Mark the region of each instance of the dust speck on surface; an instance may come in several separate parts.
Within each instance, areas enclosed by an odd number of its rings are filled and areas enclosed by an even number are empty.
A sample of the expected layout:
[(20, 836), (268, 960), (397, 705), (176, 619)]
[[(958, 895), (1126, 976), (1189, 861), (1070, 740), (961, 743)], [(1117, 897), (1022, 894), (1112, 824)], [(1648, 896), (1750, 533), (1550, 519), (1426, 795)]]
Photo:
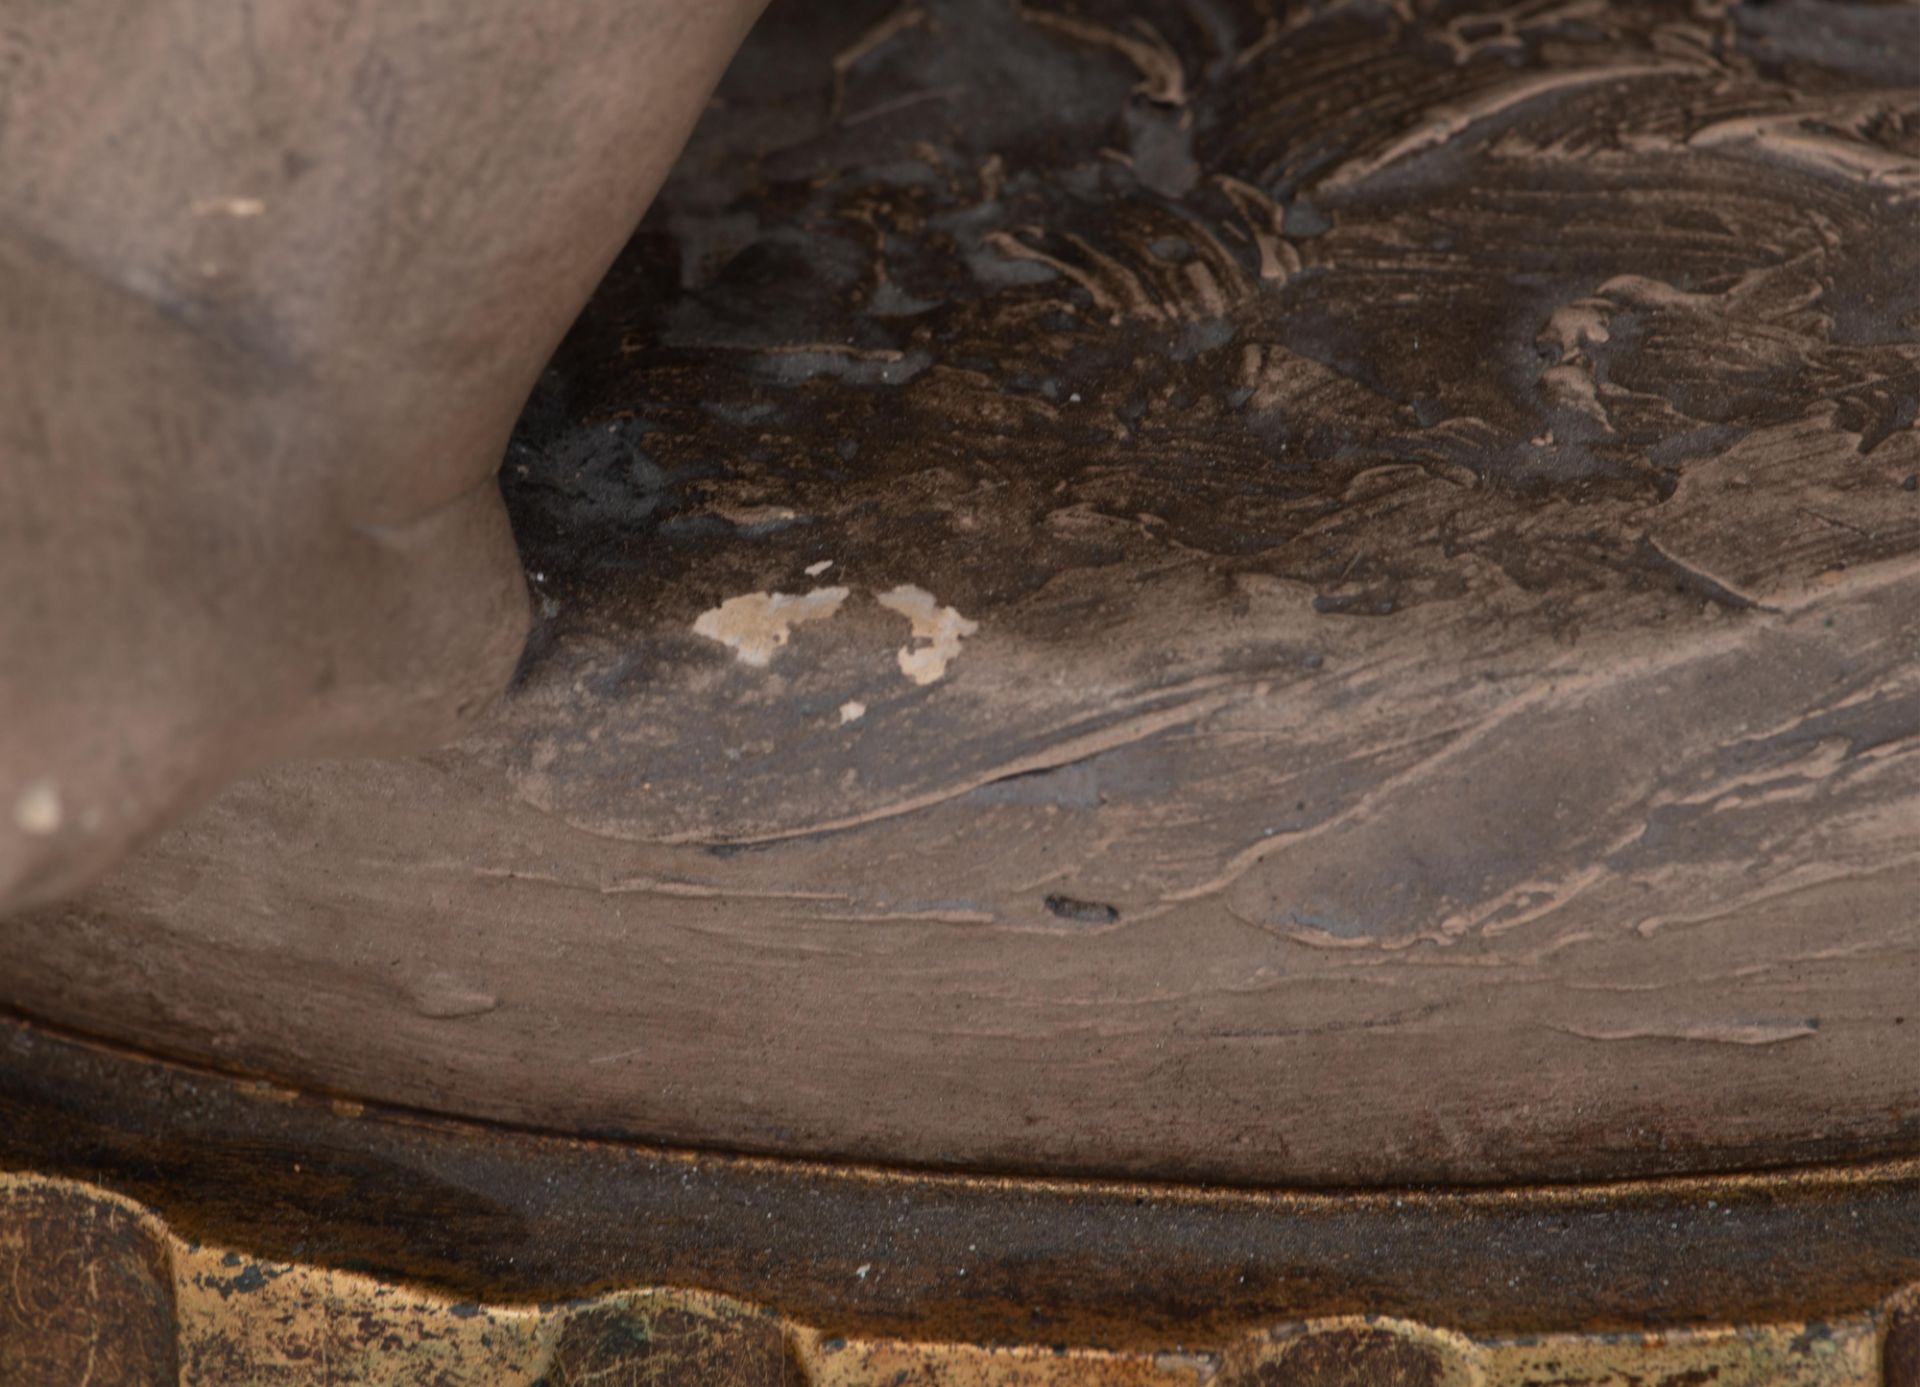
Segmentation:
[(195, 202), (192, 209), (196, 216), (222, 215), (240, 219), (251, 219), (263, 215), (267, 209), (265, 202), (257, 197), (228, 195), (201, 199)]
[(47, 836), (58, 830), (65, 816), (58, 788), (51, 780), (41, 779), (27, 786), (17, 798), (14, 809), (15, 822), (22, 832), (35, 836)]
[(498, 999), (491, 991), (473, 979), (454, 972), (435, 970), (416, 980), (406, 990), (415, 1014), (432, 1019), (456, 1019), (483, 1015), (494, 1010), (499, 1004)]

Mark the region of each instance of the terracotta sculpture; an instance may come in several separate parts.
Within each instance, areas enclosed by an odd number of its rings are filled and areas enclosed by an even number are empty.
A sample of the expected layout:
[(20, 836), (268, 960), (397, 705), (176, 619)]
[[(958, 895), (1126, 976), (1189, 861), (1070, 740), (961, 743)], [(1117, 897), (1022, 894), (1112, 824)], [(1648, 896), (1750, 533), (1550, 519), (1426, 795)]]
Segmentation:
[[(363, 143), (313, 162), (272, 82), (204, 108), (256, 112), (221, 148), (274, 148), (260, 167), (90, 185), (59, 172), (136, 149), (153, 94), (83, 102), (21, 62), (0, 125), (0, 181), (173, 257), (102, 279), (128, 252), (7, 232), (6, 356), (84, 388), (0, 375), (6, 581), (4, 686), (8, 911), (0, 913), (0, 1156), (115, 1188), (256, 1253), (428, 1280), (462, 1297), (542, 1300), (662, 1278), (790, 1314), (822, 1356), (840, 1332), (1217, 1352), (1220, 1382), (1264, 1381), (1250, 1340), (1297, 1316), (1390, 1313), (1479, 1335), (1742, 1322), (1840, 1382), (1915, 1356), (1912, 1302), (1885, 1299), (1920, 1276), (1920, 856), (1920, 164), (1910, 5), (1194, 0), (868, 0), (771, 8), (746, 40), (639, 230), (619, 246), (747, 15), (698, 10), (665, 51), (618, 14), (528, 7), (498, 68), (435, 60), (471, 43), (367, 7), (376, 42), (282, 33), (304, 83), (355, 56), (325, 96)], [(414, 190), (378, 189), (399, 220), (355, 241), (354, 194), (444, 81), (465, 94)], [(251, 82), (246, 31), (182, 38), (224, 83)], [(1540, 1346), (1432, 1349), (1467, 1381)], [(68, 486), (52, 442), (98, 435), (95, 481)], [(111, 652), (74, 642), (86, 598), (119, 615)], [(227, 485), (264, 457), (300, 505)], [(261, 1173), (244, 1197), (204, 1172), (209, 1149)], [(119, 779), (145, 788), (122, 818), (85, 816)], [(208, 800), (104, 871), (112, 852), (200, 794)], [(197, 464), (162, 486), (148, 434)], [(658, 68), (687, 80), (664, 106), (632, 79)], [(1831, 1342), (1782, 1322), (1827, 1314), (1850, 1326)], [(135, 728), (131, 760), (77, 730)]]

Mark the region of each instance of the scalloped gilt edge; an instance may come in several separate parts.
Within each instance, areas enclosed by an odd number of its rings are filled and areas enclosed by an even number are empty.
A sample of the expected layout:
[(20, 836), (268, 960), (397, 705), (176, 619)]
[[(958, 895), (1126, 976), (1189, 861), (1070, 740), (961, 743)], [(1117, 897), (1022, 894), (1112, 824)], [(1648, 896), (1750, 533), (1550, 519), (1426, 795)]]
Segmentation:
[(386, 1387), (579, 1387), (591, 1382), (700, 1387), (895, 1387), (899, 1384), (950, 1384), (954, 1387), (1389, 1387), (1668, 1387), (1712, 1382), (1717, 1387), (1912, 1387), (1920, 1378), (1920, 1284), (1837, 1319), (1611, 1332), (1470, 1337), (1441, 1326), (1380, 1317), (1339, 1317), (1276, 1325), (1214, 1348), (1119, 1352), (1054, 1345), (843, 1337), (739, 1300), (690, 1289), (647, 1287), (545, 1305), (477, 1304), (349, 1271), (266, 1259), (184, 1237), (151, 1210), (96, 1185), (30, 1174), (0, 1176), (0, 1383), (179, 1383), (184, 1387), (256, 1387), (319, 1382)]

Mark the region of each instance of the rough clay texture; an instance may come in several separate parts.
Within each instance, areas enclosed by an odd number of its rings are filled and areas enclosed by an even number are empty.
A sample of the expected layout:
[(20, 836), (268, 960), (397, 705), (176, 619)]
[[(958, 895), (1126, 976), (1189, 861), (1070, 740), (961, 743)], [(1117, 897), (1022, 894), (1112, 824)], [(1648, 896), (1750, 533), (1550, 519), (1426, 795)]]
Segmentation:
[[(737, 62), (675, 178), (535, 394), (503, 474), (541, 617), (514, 692), (474, 737), (424, 761), (286, 769), (239, 786), (76, 905), (0, 924), (0, 994), (25, 1010), (112, 1037), (403, 1104), (668, 1142), (945, 1165), (1304, 1183), (1590, 1178), (1913, 1150), (1920, 1128), (1920, 120), (1912, 7), (1815, 3), (1237, 6), (1220, 0), (1064, 7), (935, 1), (774, 11)], [(743, 663), (702, 614), (768, 612), (829, 582), (849, 595)]]

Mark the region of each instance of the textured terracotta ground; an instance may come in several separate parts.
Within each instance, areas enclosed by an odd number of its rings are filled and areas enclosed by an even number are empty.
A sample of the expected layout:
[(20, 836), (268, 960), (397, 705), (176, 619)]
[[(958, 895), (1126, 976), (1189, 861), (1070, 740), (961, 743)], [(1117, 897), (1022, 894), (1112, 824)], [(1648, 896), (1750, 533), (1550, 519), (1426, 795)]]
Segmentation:
[(948, 1167), (1310, 1185), (1608, 1178), (1910, 1154), (1920, 1142), (1920, 481), (1915, 10), (1859, 4), (1133, 4), (926, 3), (777, 10), (741, 56), (675, 179), (537, 392), (503, 472), (542, 619), (513, 694), (467, 743), (421, 761), (292, 767), (241, 785), (73, 906), (0, 923), (0, 1000), (71, 1028), (337, 1093), (543, 1127), (738, 1150)]

